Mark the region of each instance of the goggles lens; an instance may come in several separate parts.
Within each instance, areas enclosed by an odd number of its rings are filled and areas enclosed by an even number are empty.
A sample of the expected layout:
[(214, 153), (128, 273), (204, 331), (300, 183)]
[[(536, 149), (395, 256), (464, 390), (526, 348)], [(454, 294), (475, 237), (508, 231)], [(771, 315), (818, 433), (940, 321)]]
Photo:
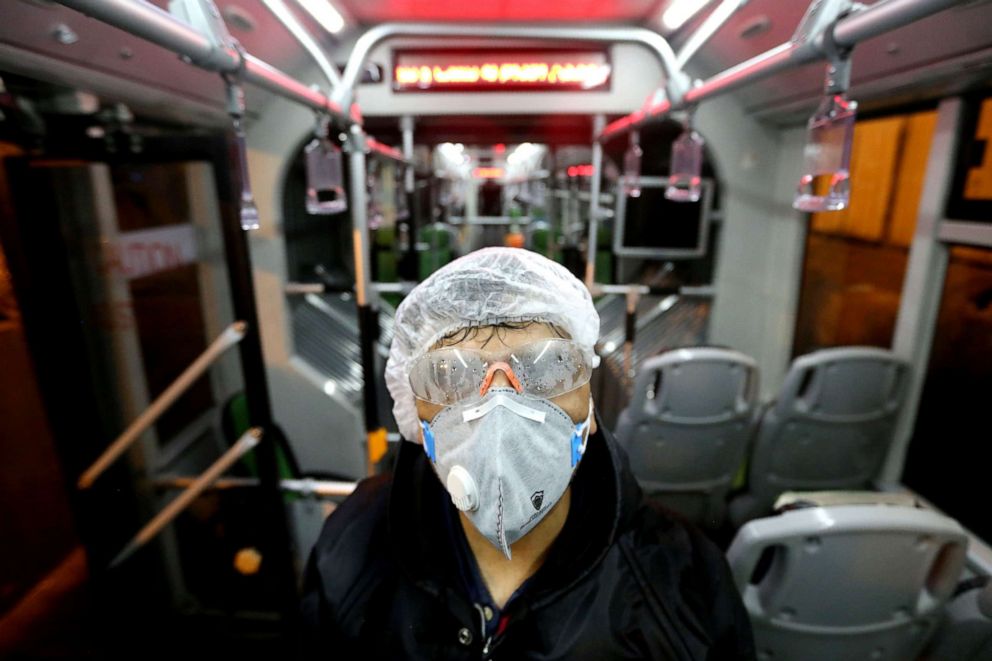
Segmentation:
[(592, 367), (581, 348), (570, 340), (553, 338), (537, 341), (501, 352), (451, 347), (428, 352), (413, 362), (410, 371), (410, 383), (416, 398), (440, 405), (449, 405), (466, 400), (479, 398), (482, 385), (491, 364), (503, 362), (509, 366), (523, 390), (524, 395), (542, 399), (549, 399), (565, 394), (586, 384), (591, 378)]

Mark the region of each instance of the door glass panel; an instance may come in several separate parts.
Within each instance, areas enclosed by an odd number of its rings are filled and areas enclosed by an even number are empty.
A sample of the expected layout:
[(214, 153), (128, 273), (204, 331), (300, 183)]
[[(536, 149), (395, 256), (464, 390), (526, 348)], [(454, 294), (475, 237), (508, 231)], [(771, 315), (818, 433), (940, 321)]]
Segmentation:
[[(119, 396), (101, 398), (105, 403), (117, 402), (118, 411), (106, 410), (112, 428), (123, 431), (204, 349), (231, 320), (217, 223), (215, 194), (205, 194), (213, 184), (208, 164), (179, 162), (147, 164), (40, 164), (32, 169), (41, 189), (58, 190), (59, 220), (70, 258), (73, 284), (91, 352), (91, 359), (97, 370), (95, 386)], [(223, 365), (199, 378), (159, 419), (154, 427), (159, 447), (168, 446), (178, 433), (204, 417), (228, 388), (219, 384), (231, 377), (239, 379), (233, 351), (222, 359)]]
[(960, 141), (945, 217), (951, 219), (990, 224), (992, 220), (992, 97), (988, 97), (986, 92), (986, 98), (973, 99), (965, 102), (961, 118)]
[(992, 392), (992, 249), (953, 247), (951, 252), (931, 354), (903, 479), (906, 484), (986, 540), (992, 540), (992, 520), (989, 516), (985, 486), (988, 481), (988, 463), (980, 460), (992, 435), (990, 431), (989, 405)]
[[(78, 545), (50, 426), (45, 416), (44, 405), (31, 358), (19, 306), (14, 293), (13, 281), (7, 266), (4, 242), (0, 236), (0, 386), (0, 540), (4, 540), (0, 545), (0, 615), (11, 608)], [(10, 203), (3, 166), (0, 162), (0, 215), (9, 213)], [(0, 155), (5, 146), (0, 142)]]
[[(158, 396), (208, 345), (200, 280), (200, 268), (196, 263), (200, 252), (192, 219), (187, 181), (188, 169), (181, 163), (113, 166), (110, 170), (115, 202), (118, 233), (113, 242), (104, 244), (103, 256), (110, 255), (108, 277), (126, 280), (127, 292), (122, 298), (129, 303), (141, 351), (141, 361), (150, 397)], [(173, 437), (214, 404), (208, 375), (204, 375), (174, 404), (161, 417), (156, 424), (160, 444)]]

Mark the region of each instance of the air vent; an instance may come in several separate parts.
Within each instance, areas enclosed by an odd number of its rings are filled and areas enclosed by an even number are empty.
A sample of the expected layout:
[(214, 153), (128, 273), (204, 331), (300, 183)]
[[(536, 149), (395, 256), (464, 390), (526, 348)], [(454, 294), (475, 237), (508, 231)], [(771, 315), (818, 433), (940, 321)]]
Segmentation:
[(766, 15), (762, 14), (754, 17), (743, 24), (739, 31), (738, 36), (743, 40), (752, 39), (769, 31), (772, 25), (771, 19)]
[(222, 12), (226, 23), (231, 27), (242, 32), (252, 32), (256, 29), (256, 24), (255, 20), (249, 12), (243, 8), (237, 5), (227, 5)]

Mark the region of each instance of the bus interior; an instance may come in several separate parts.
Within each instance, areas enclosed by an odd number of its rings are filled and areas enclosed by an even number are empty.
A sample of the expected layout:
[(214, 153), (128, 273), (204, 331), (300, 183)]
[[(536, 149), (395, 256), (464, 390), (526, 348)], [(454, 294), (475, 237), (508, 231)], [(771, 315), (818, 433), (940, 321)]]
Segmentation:
[(468, 3), (390, 0), (4, 0), (0, 16), (0, 658), (61, 659), (290, 656), (302, 574), (324, 521), (364, 478), (388, 472), (401, 442), (383, 377), (397, 307), (411, 288), (463, 254), (491, 245), (532, 250), (562, 264), (588, 287), (602, 321), (592, 388), (598, 420), (617, 436), (644, 491), (698, 526), (724, 551), (753, 624), (759, 659), (992, 660), (992, 532), (980, 445), (992, 439), (985, 414), (992, 392), (992, 7), (988, 0), (749, 0), (647, 0)]

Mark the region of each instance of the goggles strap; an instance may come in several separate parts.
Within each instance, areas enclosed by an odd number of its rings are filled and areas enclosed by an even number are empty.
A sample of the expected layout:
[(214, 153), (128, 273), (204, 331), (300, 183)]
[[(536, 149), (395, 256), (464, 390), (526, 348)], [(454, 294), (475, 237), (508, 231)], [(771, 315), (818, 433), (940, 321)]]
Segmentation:
[(582, 435), (589, 426), (593, 415), (592, 398), (590, 394), (588, 414), (585, 421), (576, 425), (575, 431), (572, 438), (571, 445), (571, 464), (573, 468), (576, 466), (584, 453), (588, 442), (588, 434)]

